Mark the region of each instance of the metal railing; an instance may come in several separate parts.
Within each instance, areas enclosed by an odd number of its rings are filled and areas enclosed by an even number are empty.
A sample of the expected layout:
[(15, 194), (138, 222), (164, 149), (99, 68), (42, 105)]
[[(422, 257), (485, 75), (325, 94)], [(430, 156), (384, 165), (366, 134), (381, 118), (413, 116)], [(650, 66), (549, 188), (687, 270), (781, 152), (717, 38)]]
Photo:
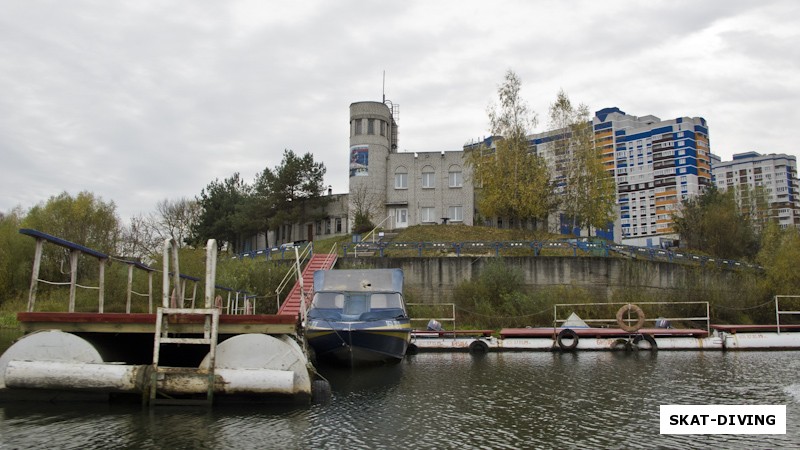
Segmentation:
[(419, 303), (407, 303), (406, 306), (410, 308), (430, 308), (431, 310), (435, 308), (443, 309), (450, 308), (450, 317), (434, 317), (434, 314), (430, 314), (432, 317), (414, 317), (410, 318), (411, 322), (425, 322), (425, 327), (430, 320), (434, 320), (440, 322), (448, 322), (451, 324), (453, 332), (456, 328), (456, 307), (455, 303), (439, 303), (435, 304)]
[[(373, 240), (373, 244), (375, 243), (374, 238), (375, 232), (388, 220), (393, 216), (389, 215), (378, 224), (368, 233), (361, 240), (362, 242), (367, 241), (370, 236), (371, 236)], [(356, 245), (354, 253), (354, 257), (358, 258), (358, 248)]]
[(290, 268), (275, 290), (276, 298), (276, 311), (280, 309), (281, 301), (281, 293), (292, 280), (292, 276), (294, 275), (294, 283), (303, 278), (302, 277), (302, 272), (300, 268), (303, 264), (310, 256), (312, 253), (312, 246), (309, 242), (302, 251), (298, 253), (297, 246), (286, 247), (288, 248), (292, 248), (295, 254), (295, 264), (292, 264)]
[[(69, 286), (69, 297), (68, 312), (75, 312), (76, 294), (77, 288), (98, 290), (98, 311), (102, 314), (104, 307), (105, 267), (110, 257), (105, 254), (36, 230), (28, 229), (20, 229), (19, 233), (36, 238), (36, 244), (27, 309), (28, 313), (34, 311), (39, 282), (60, 286)], [(70, 282), (60, 282), (50, 281), (39, 278), (44, 242), (49, 242), (69, 250), (70, 264)], [(81, 254), (87, 255), (97, 259), (99, 263), (98, 286), (85, 286), (78, 284), (78, 261)]]
[(780, 326), (780, 321), (781, 315), (800, 315), (800, 311), (796, 310), (780, 310), (780, 299), (784, 299), (795, 298), (795, 299), (800, 298), (800, 295), (776, 295), (774, 298), (775, 303), (777, 332), (779, 334), (781, 333)]
[(556, 252), (573, 256), (609, 257), (615, 254), (633, 259), (640, 259), (678, 263), (698, 264), (704, 266), (712, 264), (719, 267), (742, 268), (761, 270), (762, 266), (732, 259), (717, 258), (670, 249), (630, 246), (619, 244), (600, 242), (584, 242), (572, 240), (558, 241), (477, 241), (443, 242), (363, 242), (342, 245), (343, 254), (346, 258), (350, 250), (356, 252), (371, 251), (384, 258), (386, 250), (406, 250), (415, 251), (419, 257), (431, 252), (446, 252), (458, 257), (466, 255), (472, 256), (476, 254), (493, 254), (497, 256), (513, 251), (526, 253), (533, 256), (540, 256), (544, 253)]
[[(19, 233), (36, 238), (36, 245), (27, 310), (34, 313), (39, 283), (61, 286), (70, 286), (68, 312), (75, 312), (77, 288), (98, 290), (98, 313), (103, 313), (105, 308), (105, 266), (110, 259), (127, 265), (127, 283), (125, 303), (125, 312), (130, 315), (132, 307), (132, 296), (148, 297), (148, 313), (153, 313), (153, 273), (162, 272), (162, 293), (161, 306), (168, 308), (174, 303), (175, 307), (184, 308), (188, 302), (191, 308), (195, 308), (195, 301), (199, 279), (180, 273), (177, 243), (171, 239), (165, 240), (162, 248), (163, 258), (163, 270), (158, 270), (141, 263), (113, 257), (81, 245), (33, 229), (20, 229)], [(230, 288), (215, 285), (217, 248), (216, 241), (212, 239), (207, 244), (205, 290), (205, 308), (215, 306), (221, 309), (227, 309), (230, 314), (236, 314), (239, 295), (245, 300), (245, 306), (237, 309), (243, 313), (255, 313), (255, 298), (244, 291), (237, 291)], [(46, 242), (68, 249), (70, 261), (70, 282), (57, 282), (40, 279), (43, 248)], [(80, 255), (86, 255), (99, 260), (98, 286), (85, 286), (78, 283), (78, 261)], [(133, 279), (134, 269), (146, 272), (148, 276), (147, 293), (138, 292), (133, 289)], [(228, 291), (228, 307), (217, 305), (216, 290)], [(188, 282), (192, 282), (191, 296), (186, 296)], [(232, 305), (231, 293), (236, 293), (237, 298)]]
[[(637, 302), (636, 305), (640, 306), (663, 306), (670, 307), (678, 305), (692, 305), (705, 306), (705, 316), (673, 317), (658, 317), (654, 318), (648, 317), (645, 310), (645, 317), (644, 322), (655, 322), (659, 320), (674, 321), (702, 321), (706, 323), (706, 331), (711, 333), (710, 320), (710, 306), (709, 302)], [(558, 304), (554, 305), (554, 318), (553, 325), (554, 330), (569, 319), (559, 319), (558, 313), (559, 309), (571, 308), (573, 312), (576, 307), (595, 307), (599, 309), (603, 307), (615, 306), (622, 307), (631, 303), (613, 303), (586, 303)], [(582, 318), (580, 319), (588, 325), (593, 323), (604, 324), (613, 324), (617, 323), (616, 317), (612, 319), (600, 318)]]

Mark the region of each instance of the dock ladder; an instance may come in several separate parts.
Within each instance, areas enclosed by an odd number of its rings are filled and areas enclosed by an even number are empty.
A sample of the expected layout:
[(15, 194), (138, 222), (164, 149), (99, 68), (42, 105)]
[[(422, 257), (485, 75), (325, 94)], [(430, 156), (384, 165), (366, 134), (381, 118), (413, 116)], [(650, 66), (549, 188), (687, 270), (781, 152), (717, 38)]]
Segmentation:
[[(205, 308), (181, 308), (169, 307), (170, 302), (169, 293), (170, 275), (167, 269), (171, 252), (174, 268), (173, 273), (174, 297), (182, 300), (181, 283), (179, 277), (177, 247), (173, 239), (167, 239), (164, 245), (163, 306), (157, 309), (154, 338), (153, 357), (149, 396), (150, 405), (166, 404), (179, 405), (195, 404), (208, 405), (213, 404), (215, 373), (216, 348), (218, 339), (219, 309), (212, 307), (215, 280), (216, 262), (216, 241), (209, 240), (207, 250)], [(209, 349), (207, 368), (164, 367), (160, 365), (161, 347), (166, 344), (208, 345)], [(205, 398), (186, 400), (187, 399), (158, 398), (157, 383), (170, 377), (189, 378), (205, 378), (206, 389)], [(169, 329), (169, 316), (182, 316), (186, 317), (199, 316), (204, 317), (203, 337), (171, 337)]]

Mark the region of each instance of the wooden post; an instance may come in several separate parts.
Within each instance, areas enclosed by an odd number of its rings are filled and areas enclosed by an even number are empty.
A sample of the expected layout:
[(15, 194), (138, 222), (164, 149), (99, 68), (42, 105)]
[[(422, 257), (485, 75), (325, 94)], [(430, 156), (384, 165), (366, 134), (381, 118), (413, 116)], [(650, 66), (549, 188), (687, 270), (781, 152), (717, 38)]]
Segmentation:
[(36, 244), (35, 255), (33, 264), (31, 281), (27, 311), (32, 313), (34, 310), (36, 296), (38, 285), (38, 279), (40, 270), (41, 258), (44, 240), (41, 238), (36, 238)]
[(68, 312), (75, 312), (76, 295), (77, 273), (78, 257), (80, 253), (78, 250), (70, 250), (70, 265), (71, 277), (70, 281), (69, 304)]
[(215, 302), (215, 287), (216, 271), (217, 249), (216, 240), (212, 239), (207, 240), (206, 255), (206, 271), (204, 295), (204, 304), (206, 309), (216, 307)]

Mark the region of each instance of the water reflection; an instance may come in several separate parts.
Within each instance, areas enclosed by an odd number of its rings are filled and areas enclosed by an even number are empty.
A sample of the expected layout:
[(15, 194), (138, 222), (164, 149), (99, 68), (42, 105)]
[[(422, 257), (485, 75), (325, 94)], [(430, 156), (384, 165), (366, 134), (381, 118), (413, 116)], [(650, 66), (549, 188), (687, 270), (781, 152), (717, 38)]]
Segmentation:
[[(255, 405), (206, 409), (159, 407), (153, 410), (135, 405), (92, 405), (76, 408), (70, 405), (0, 405), (0, 448), (411, 448), (604, 448), (791, 447), (800, 437), (800, 380), (797, 375), (800, 364), (796, 352), (747, 353), (651, 352), (535, 353), (493, 353), (477, 359), (465, 353), (417, 354), (394, 366), (352, 369), (324, 367), (319, 370), (332, 384), (334, 399), (329, 405), (267, 407)], [(659, 404), (704, 404), (787, 404), (788, 423), (786, 436), (659, 436)]]

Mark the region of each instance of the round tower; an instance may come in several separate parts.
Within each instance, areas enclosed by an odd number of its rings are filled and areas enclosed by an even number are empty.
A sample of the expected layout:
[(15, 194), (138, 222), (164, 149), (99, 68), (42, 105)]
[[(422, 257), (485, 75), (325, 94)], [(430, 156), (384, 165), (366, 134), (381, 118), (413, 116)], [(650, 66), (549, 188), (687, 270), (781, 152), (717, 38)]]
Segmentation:
[(371, 221), (374, 225), (380, 224), (386, 217), (387, 166), (389, 155), (397, 150), (397, 126), (393, 112), (397, 107), (390, 108), (385, 103), (370, 101), (352, 103), (350, 107), (350, 132), (349, 173), (350, 221), (351, 227), (355, 226), (357, 213), (368, 213)]

